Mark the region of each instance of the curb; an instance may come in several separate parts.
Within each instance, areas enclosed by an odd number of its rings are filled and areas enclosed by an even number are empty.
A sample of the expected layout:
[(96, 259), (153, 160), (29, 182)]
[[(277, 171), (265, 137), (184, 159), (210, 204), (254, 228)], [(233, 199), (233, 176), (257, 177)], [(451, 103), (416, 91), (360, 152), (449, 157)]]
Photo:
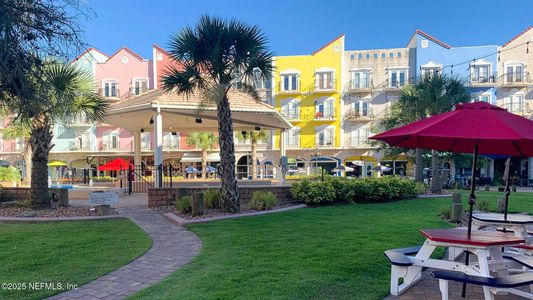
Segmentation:
[(122, 215), (110, 215), (108, 216), (98, 216), (76, 217), (0, 217), (0, 222), (46, 222), (67, 221), (74, 221), (97, 220), (107, 219), (124, 218), (129, 218)]
[(192, 220), (187, 220), (178, 216), (173, 213), (168, 213), (162, 214), (166, 219), (178, 226), (184, 226), (190, 224), (203, 223), (220, 220), (247, 217), (262, 215), (288, 211), (296, 209), (308, 207), (306, 204), (300, 204), (298, 205), (273, 210), (254, 212), (232, 215), (222, 216), (209, 218), (205, 218)]

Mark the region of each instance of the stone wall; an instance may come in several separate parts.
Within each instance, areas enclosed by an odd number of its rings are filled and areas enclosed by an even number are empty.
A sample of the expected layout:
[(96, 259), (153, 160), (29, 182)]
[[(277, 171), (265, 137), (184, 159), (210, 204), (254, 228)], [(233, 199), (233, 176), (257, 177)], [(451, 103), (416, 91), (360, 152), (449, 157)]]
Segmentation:
[[(4, 202), (17, 201), (21, 200), (22, 201), (30, 199), (31, 195), (31, 188), (25, 187), (4, 187), (0, 189), (0, 202)], [(61, 206), (68, 206), (68, 189), (62, 188), (51, 188), (50, 191), (57, 193), (59, 197), (59, 202)]]
[[(181, 197), (182, 196), (200, 192), (207, 189), (212, 189), (213, 187), (190, 186), (188, 187), (183, 186), (178, 188), (150, 188), (148, 191), (148, 205), (152, 207), (170, 205), (174, 205), (176, 197)], [(262, 185), (264, 186), (239, 186), (240, 199), (241, 205), (246, 204), (251, 198), (254, 191), (270, 191), (276, 195), (280, 203), (285, 203), (292, 202), (293, 200), (290, 194), (290, 185), (285, 185), (281, 186), (277, 185), (268, 186)]]

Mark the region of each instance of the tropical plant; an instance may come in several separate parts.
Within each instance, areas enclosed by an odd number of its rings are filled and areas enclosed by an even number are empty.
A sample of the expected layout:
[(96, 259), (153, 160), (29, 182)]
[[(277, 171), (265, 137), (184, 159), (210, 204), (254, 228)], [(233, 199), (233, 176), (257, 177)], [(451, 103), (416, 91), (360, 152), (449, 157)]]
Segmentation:
[(186, 196), (178, 197), (176, 200), (176, 201), (175, 205), (177, 210), (182, 213), (190, 213), (192, 208), (192, 203), (193, 199), (192, 195), (184, 195)]
[(25, 124), (14, 120), (8, 124), (5, 128), (1, 129), (0, 131), (4, 140), (14, 140), (18, 138), (23, 138), (24, 146), (22, 155), (24, 160), (25, 168), (25, 177), (24, 179), (26, 184), (31, 184), (31, 149), (29, 142), (29, 138), (30, 134), (29, 127)]
[(248, 207), (254, 210), (269, 210), (276, 206), (279, 202), (276, 195), (273, 193), (269, 191), (257, 191), (253, 192), (252, 197), (248, 203)]
[(220, 201), (221, 197), (220, 192), (218, 189), (208, 189), (203, 192), (203, 194), (204, 204), (206, 208), (219, 208), (220, 206)]
[(237, 132), (236, 137), (239, 141), (243, 142), (250, 141), (251, 145), (251, 149), (252, 171), (252, 178), (256, 178), (258, 174), (257, 169), (257, 143), (264, 141), (268, 138), (268, 132), (264, 130), (254, 130), (252, 131), (245, 131)]
[(12, 166), (7, 166), (9, 167), (0, 167), (0, 182), (4, 181), (5, 182), (15, 182), (20, 180), (21, 179), (20, 175), (19, 170)]
[(235, 20), (229, 21), (214, 17), (202, 16), (195, 27), (186, 27), (171, 37), (169, 48), (170, 57), (179, 67), (172, 67), (163, 78), (163, 85), (166, 90), (187, 94), (202, 93), (205, 99), (215, 102), (217, 109), (217, 114), (221, 162), (220, 166), (221, 178), (222, 208), (227, 211), (234, 212), (240, 211), (239, 195), (235, 170), (235, 153), (233, 135), (233, 124), (228, 96), (231, 89), (237, 88), (259, 100), (258, 94), (248, 83), (259, 77), (259, 79), (270, 78), (272, 71), (272, 54), (267, 48), (267, 39), (257, 26), (251, 26)]
[(16, 116), (16, 122), (20, 122), (25, 128), (29, 128), (29, 143), (31, 150), (31, 170), (32, 206), (37, 207), (48, 207), (50, 203), (48, 195), (48, 169), (47, 165), (49, 152), (55, 146), (52, 142), (53, 137), (52, 126), (57, 123), (68, 123), (74, 115), (84, 114), (91, 121), (103, 121), (107, 104), (95, 93), (93, 81), (91, 75), (72, 65), (50, 60), (45, 62), (45, 66), (38, 72), (40, 80), (35, 85), (36, 89), (31, 99), (24, 105), (10, 106), (9, 109), (11, 114)]
[(207, 169), (207, 161), (208, 151), (212, 150), (216, 143), (216, 139), (213, 133), (209, 132), (190, 132), (186, 138), (186, 142), (188, 146), (194, 147), (201, 150), (202, 168), (202, 178), (207, 178), (206, 167)]

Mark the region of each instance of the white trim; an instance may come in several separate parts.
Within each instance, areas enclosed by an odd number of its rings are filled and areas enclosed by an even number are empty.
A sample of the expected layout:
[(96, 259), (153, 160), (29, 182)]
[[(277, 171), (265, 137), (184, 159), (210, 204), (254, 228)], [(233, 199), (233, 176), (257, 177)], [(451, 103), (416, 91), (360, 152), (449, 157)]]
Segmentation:
[(443, 65), (442, 64), (438, 64), (433, 61), (430, 61), (425, 64), (419, 66), (422, 68), (438, 68), (442, 69)]
[(403, 69), (407, 69), (408, 71), (409, 67), (410, 66), (395, 66), (391, 67), (387, 67), (384, 69), (389, 70), (394, 70)]
[(280, 76), (283, 75), (296, 74), (300, 75), (301, 73), (301, 71), (294, 69), (286, 69), (282, 71), (279, 72)]
[(471, 63), (470, 65), (473, 66), (477, 66), (482, 65), (480, 66), (487, 65), (492, 65), (492, 63), (483, 59), (478, 59), (480, 60), (476, 60), (476, 61)]
[(323, 68), (315, 69), (315, 73), (327, 72), (331, 72), (335, 73), (335, 68), (327, 67), (321, 67)]
[(153, 74), (153, 89), (157, 89), (157, 83), (158, 79), (157, 74), (157, 50), (154, 46), (153, 49), (153, 58), (152, 62), (153, 64), (152, 68)]

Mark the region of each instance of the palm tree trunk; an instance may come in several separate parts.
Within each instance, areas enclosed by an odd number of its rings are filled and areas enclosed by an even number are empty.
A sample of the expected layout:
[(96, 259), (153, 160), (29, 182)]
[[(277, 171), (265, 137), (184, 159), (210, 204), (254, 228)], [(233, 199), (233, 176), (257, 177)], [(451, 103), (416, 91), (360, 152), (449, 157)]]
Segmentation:
[(221, 164), (220, 163), (221, 187), (221, 197), (222, 207), (225, 211), (232, 212), (239, 212), (240, 208), (239, 191), (238, 192), (237, 181), (235, 171), (235, 153), (233, 135), (233, 126), (231, 112), (227, 95), (225, 95), (218, 104), (217, 114), (219, 131), (219, 140)]
[(423, 177), (423, 164), (422, 149), (418, 148), (416, 148), (415, 153), (415, 181), (418, 182), (423, 182), (424, 178)]
[(251, 147), (251, 151), (252, 169), (252, 177), (251, 175), (252, 180), (257, 178), (257, 145), (255, 141), (252, 141)]
[(206, 170), (207, 164), (207, 158), (208, 154), (207, 149), (202, 149), (202, 174), (201, 174), (203, 179), (207, 179), (206, 174), (207, 174)]
[(51, 144), (52, 136), (51, 127), (45, 117), (35, 117), (31, 129), (30, 143), (32, 151), (31, 156), (31, 185), (30, 185), (32, 192), (31, 200), (33, 208), (43, 208), (50, 207), (50, 201), (48, 183), (48, 156), (50, 149), (54, 146)]
[(441, 194), (442, 192), (442, 177), (439, 171), (440, 171), (440, 160), (438, 156), (438, 152), (436, 150), (432, 150), (432, 176), (430, 189), (432, 193), (437, 194)]

